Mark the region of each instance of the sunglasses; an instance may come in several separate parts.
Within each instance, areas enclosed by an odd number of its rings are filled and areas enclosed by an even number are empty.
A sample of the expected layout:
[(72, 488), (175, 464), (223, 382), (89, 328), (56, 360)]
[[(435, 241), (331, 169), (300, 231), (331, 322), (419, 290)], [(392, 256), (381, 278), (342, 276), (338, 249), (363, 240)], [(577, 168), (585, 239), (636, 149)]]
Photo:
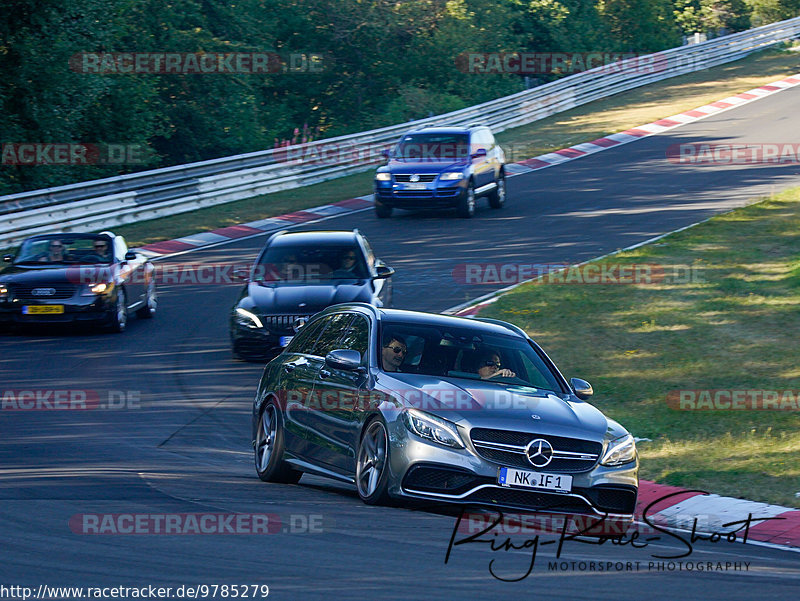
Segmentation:
[(50, 248), (63, 248), (63, 245), (61, 244), (50, 244)]
[(501, 368), (501, 363), (499, 362), (491, 361), (487, 361), (482, 365), (485, 367), (495, 367), (499, 369)]
[(391, 347), (393, 346), (387, 346), (383, 348), (388, 348), (392, 350), (395, 354), (406, 353), (407, 353), (407, 349), (399, 346)]
[(103, 248), (103, 249), (107, 247), (107, 245), (103, 243), (99, 243), (97, 244), (93, 244), (94, 248)]

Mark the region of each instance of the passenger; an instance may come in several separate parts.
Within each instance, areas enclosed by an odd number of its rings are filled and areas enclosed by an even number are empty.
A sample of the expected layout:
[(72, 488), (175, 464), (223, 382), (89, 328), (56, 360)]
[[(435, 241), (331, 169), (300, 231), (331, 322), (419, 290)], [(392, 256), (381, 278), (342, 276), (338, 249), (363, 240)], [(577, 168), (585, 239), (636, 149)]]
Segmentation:
[(383, 370), (389, 372), (399, 372), (401, 366), (407, 355), (407, 345), (404, 339), (400, 335), (385, 335), (382, 353)]
[(482, 353), (480, 356), (477, 368), (477, 372), (481, 379), (488, 379), (498, 377), (514, 377), (517, 375), (509, 369), (502, 368), (501, 358), (497, 351), (489, 350)]
[(93, 243), (94, 254), (98, 257), (103, 261), (109, 261), (109, 254), (108, 241), (101, 239), (96, 239)]
[(62, 262), (66, 259), (65, 254), (65, 246), (61, 240), (57, 239), (52, 239), (49, 243), (49, 249), (48, 253), (43, 253), (37, 260), (41, 262)]

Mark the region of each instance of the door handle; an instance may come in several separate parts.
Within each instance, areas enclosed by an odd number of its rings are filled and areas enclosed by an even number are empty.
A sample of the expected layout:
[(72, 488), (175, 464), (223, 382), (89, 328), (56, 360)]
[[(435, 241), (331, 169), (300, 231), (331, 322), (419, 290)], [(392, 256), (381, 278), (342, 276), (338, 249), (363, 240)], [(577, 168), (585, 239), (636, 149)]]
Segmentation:
[(331, 372), (324, 369), (321, 369), (319, 372), (319, 376), (323, 379), (329, 377), (331, 374)]

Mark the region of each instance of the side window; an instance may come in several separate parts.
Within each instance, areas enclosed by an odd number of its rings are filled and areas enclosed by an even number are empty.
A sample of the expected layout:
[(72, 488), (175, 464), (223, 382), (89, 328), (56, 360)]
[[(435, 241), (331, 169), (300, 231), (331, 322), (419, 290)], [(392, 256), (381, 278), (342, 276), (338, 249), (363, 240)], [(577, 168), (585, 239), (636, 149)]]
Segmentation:
[(368, 349), (369, 333), (369, 323), (367, 319), (361, 316), (356, 316), (343, 335), (338, 345), (338, 348), (345, 349), (350, 349), (358, 351), (361, 355), (363, 360)]
[(293, 353), (310, 354), (311, 351), (320, 333), (325, 326), (331, 319), (330, 316), (316, 321), (312, 324), (305, 325), (292, 340), (287, 347), (286, 352)]
[(318, 356), (325, 357), (329, 352), (338, 348), (339, 340), (354, 317), (352, 313), (336, 314), (319, 337), (314, 346), (311, 354)]

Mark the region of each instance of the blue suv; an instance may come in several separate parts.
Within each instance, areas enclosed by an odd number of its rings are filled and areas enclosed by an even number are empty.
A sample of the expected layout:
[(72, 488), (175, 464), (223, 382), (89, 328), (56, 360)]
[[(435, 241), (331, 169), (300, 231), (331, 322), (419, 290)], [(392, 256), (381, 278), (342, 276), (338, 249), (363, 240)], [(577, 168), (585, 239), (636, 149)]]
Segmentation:
[(386, 153), (388, 163), (378, 169), (375, 178), (375, 210), (379, 218), (390, 217), (394, 208), (416, 210), (455, 208), (460, 217), (469, 218), (474, 215), (477, 197), (487, 196), (491, 207), (497, 210), (503, 206), (506, 198), (505, 165), (504, 153), (487, 126), (476, 125), (467, 127), (425, 127), (407, 132), (392, 150)]

